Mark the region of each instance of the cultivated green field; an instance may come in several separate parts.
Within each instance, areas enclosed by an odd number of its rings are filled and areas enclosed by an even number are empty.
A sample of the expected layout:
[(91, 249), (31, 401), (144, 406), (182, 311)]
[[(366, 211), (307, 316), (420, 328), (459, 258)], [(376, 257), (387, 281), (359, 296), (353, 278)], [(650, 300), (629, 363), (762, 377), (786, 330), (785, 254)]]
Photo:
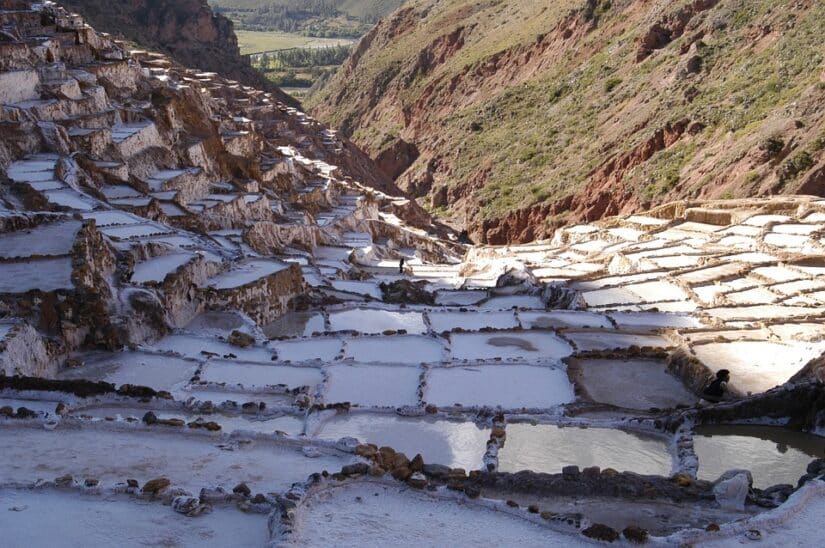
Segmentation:
[(236, 30), (242, 55), (248, 54), (298, 48), (319, 48), (342, 45), (348, 45), (354, 42), (354, 39), (344, 38), (320, 38), (282, 32), (269, 32)]

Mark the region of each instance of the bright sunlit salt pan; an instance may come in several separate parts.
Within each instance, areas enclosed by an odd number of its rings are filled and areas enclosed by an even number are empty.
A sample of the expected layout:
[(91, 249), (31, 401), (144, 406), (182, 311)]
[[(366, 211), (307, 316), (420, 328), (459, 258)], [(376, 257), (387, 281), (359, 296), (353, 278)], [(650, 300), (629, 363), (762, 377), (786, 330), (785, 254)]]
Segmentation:
[(350, 330), (368, 334), (378, 334), (388, 330), (405, 330), (411, 334), (424, 334), (427, 330), (422, 314), (418, 312), (398, 312), (375, 309), (355, 309), (334, 312), (330, 313), (330, 322), (332, 331), (339, 331)]
[(452, 368), (433, 368), (428, 374), (424, 396), (424, 401), (440, 406), (450, 406), (456, 404), (467, 406), (500, 406), (505, 409), (534, 408), (548, 408), (571, 402), (575, 399), (572, 386), (565, 371), (559, 368), (522, 365), (491, 365), (483, 366)]
[(201, 373), (201, 381), (229, 386), (241, 386), (247, 389), (261, 390), (280, 385), (284, 385), (291, 389), (307, 386), (312, 387), (319, 385), (322, 379), (320, 369), (309, 367), (294, 367), (282, 365), (275, 365), (251, 364), (220, 360), (211, 360), (204, 367)]
[(477, 331), (485, 328), (498, 329), (509, 329), (517, 327), (518, 324), (513, 311), (504, 311), (484, 312), (480, 311), (466, 312), (449, 312), (430, 312), (428, 316), (433, 330), (438, 333), (446, 331), (452, 331), (458, 328), (469, 331)]
[(451, 335), (451, 348), (453, 360), (486, 360), (498, 358), (505, 359), (515, 359), (531, 361), (551, 361), (558, 360), (571, 354), (572, 350), (571, 346), (553, 333), (535, 331), (533, 332), (507, 332)]
[(410, 335), (408, 336), (378, 337), (367, 337), (348, 339), (346, 342), (345, 357), (350, 358), (357, 362), (368, 363), (397, 363), (404, 364), (437, 363), (442, 361), (446, 358), (443, 344), (440, 339), (423, 336)]
[(328, 376), (324, 398), (327, 403), (349, 402), (364, 407), (381, 407), (385, 406), (396, 407), (418, 405), (417, 390), (422, 369), (414, 367), (367, 365), (343, 363), (327, 368)]
[(338, 415), (324, 424), (319, 436), (326, 439), (336, 440), (347, 436), (357, 438), (363, 443), (373, 443), (379, 446), (387, 446), (404, 453), (410, 460), (417, 454), (421, 454), (426, 463), (433, 463), (473, 470), (482, 468), (482, 460), (490, 434), (490, 428), (482, 428), (471, 422), (457, 422), (442, 420), (431, 420), (424, 418), (407, 418), (394, 415), (362, 414)]

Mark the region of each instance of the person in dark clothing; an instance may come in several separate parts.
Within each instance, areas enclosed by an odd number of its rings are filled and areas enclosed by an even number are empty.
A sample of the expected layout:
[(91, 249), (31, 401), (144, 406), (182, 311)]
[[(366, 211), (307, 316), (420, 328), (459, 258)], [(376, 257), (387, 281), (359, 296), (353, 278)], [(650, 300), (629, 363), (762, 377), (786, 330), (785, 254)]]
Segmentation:
[(716, 377), (712, 382), (707, 385), (703, 392), (702, 398), (706, 401), (712, 403), (718, 403), (724, 400), (726, 395), (728, 394), (728, 384), (730, 380), (730, 371), (726, 369), (722, 369), (717, 372)]
[(404, 273), (405, 259), (402, 257), (399, 262), (399, 274), (403, 275)]

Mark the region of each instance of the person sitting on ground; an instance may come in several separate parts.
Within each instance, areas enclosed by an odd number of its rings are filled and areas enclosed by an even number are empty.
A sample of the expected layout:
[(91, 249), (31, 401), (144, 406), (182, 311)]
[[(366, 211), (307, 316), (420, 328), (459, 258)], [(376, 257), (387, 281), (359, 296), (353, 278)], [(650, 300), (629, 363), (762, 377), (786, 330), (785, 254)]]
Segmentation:
[(729, 392), (728, 384), (730, 381), (730, 371), (726, 369), (723, 369), (718, 371), (714, 380), (705, 387), (702, 396), (703, 400), (712, 403), (718, 403), (726, 399)]
[(399, 274), (403, 275), (404, 273), (405, 259), (402, 257), (399, 262)]

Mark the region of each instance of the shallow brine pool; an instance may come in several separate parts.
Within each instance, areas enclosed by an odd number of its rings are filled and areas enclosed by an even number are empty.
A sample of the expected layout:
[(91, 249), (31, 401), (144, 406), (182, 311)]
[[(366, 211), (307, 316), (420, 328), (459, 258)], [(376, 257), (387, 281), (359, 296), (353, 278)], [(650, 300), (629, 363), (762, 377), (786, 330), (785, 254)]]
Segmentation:
[(791, 484), (796, 486), (799, 478), (805, 474), (807, 465), (816, 458), (825, 458), (825, 439), (814, 435), (778, 427), (745, 425), (714, 425), (697, 427), (694, 441), (695, 451), (699, 459), (698, 475), (700, 479), (714, 480), (727, 470), (736, 469), (748, 469), (752, 473), (755, 487), (764, 488), (778, 484)]

